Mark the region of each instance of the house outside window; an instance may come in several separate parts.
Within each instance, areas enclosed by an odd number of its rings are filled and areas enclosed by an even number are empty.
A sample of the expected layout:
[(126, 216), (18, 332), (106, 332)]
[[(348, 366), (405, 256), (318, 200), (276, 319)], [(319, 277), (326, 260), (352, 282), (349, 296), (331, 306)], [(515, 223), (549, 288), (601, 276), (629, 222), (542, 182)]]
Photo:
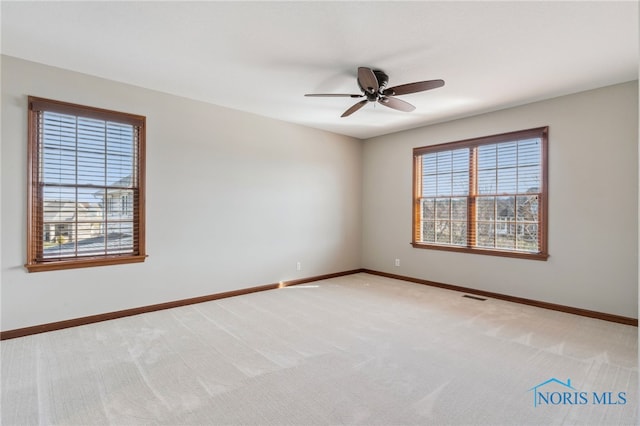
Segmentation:
[(145, 117), (29, 96), (29, 120), (28, 231), (26, 268), (31, 272), (126, 263), (141, 262), (145, 260), (145, 205), (144, 201)]
[(417, 248), (444, 250), (543, 260), (547, 260), (547, 127), (533, 129), (437, 145), (414, 148), (414, 191), (413, 246)]

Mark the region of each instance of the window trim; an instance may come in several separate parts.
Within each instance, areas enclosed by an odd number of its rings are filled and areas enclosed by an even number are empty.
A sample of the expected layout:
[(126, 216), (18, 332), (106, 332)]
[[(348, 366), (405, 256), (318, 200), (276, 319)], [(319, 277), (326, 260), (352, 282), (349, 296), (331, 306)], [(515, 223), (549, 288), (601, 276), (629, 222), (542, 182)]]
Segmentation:
[[(546, 261), (549, 257), (548, 250), (548, 126), (481, 137), (440, 144), (413, 148), (413, 197), (412, 240), (411, 245), (415, 248), (440, 250), (457, 252)], [(513, 251), (494, 248), (474, 247), (469, 244), (475, 231), (476, 220), (469, 220), (476, 217), (475, 206), (476, 194), (471, 193), (466, 196), (470, 201), (467, 208), (467, 246), (442, 245), (420, 242), (419, 237), (421, 222), (421, 195), (422, 175), (421, 158), (422, 154), (466, 148), (473, 148), (478, 146), (505, 142), (529, 138), (536, 137), (541, 138), (541, 192), (539, 202), (539, 243), (540, 251), (532, 253)], [(473, 185), (472, 180), (476, 178), (477, 173), (470, 173), (470, 186)]]
[[(37, 272), (143, 262), (147, 259), (145, 240), (146, 218), (145, 206), (146, 196), (145, 166), (146, 160), (146, 117), (138, 115), (37, 97), (28, 96), (28, 118), (27, 187), (27, 260), (24, 266), (30, 272)], [(134, 228), (137, 228), (137, 254), (118, 254), (91, 256), (69, 259), (37, 260), (37, 254), (42, 251), (42, 243), (38, 244), (35, 240), (39, 232), (37, 228), (41, 219), (42, 199), (39, 195), (38, 166), (39, 157), (38, 148), (38, 116), (41, 111), (48, 111), (133, 125), (140, 128), (137, 142), (138, 198), (138, 212), (134, 219)]]

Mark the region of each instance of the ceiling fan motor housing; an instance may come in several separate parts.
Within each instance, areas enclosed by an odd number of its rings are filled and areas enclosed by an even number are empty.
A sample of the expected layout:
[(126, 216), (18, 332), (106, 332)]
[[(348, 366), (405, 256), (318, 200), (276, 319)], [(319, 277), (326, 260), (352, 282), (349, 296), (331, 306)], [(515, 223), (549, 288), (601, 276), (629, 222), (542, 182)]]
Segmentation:
[(376, 78), (379, 87), (377, 92), (370, 92), (368, 89), (361, 86), (358, 80), (358, 85), (365, 94), (367, 98), (370, 102), (374, 102), (378, 100), (379, 96), (386, 87), (388, 83), (389, 78), (387, 74), (380, 70), (372, 70)]

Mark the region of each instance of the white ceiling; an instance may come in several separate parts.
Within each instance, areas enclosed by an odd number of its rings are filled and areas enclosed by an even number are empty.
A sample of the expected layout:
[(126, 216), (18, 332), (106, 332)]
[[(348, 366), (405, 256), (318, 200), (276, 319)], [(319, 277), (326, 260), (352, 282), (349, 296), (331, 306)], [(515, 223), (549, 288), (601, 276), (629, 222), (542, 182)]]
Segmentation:
[[(369, 137), (632, 80), (638, 79), (638, 2), (519, 1), (503, 2), (379, 2), (367, 1), (339, 2), (92, 2), (2, 2), (2, 53), (9, 55), (287, 121), (360, 138)], [(389, 86), (423, 80), (442, 79), (447, 83), (443, 88), (399, 97), (417, 106), (414, 112), (404, 113), (371, 103), (346, 119), (339, 115), (358, 100), (347, 98), (307, 98), (304, 93), (359, 93), (355, 74), (359, 65), (382, 69), (390, 76)]]

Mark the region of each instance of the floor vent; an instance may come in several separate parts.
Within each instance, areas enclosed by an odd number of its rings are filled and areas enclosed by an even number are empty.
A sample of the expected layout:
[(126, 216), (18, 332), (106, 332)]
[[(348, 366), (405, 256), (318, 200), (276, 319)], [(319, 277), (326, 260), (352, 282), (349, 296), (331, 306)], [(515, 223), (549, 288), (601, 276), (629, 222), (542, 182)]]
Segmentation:
[(468, 298), (476, 300), (483, 301), (487, 300), (486, 298), (478, 297), (479, 296), (466, 295), (466, 294), (461, 297), (463, 297)]

